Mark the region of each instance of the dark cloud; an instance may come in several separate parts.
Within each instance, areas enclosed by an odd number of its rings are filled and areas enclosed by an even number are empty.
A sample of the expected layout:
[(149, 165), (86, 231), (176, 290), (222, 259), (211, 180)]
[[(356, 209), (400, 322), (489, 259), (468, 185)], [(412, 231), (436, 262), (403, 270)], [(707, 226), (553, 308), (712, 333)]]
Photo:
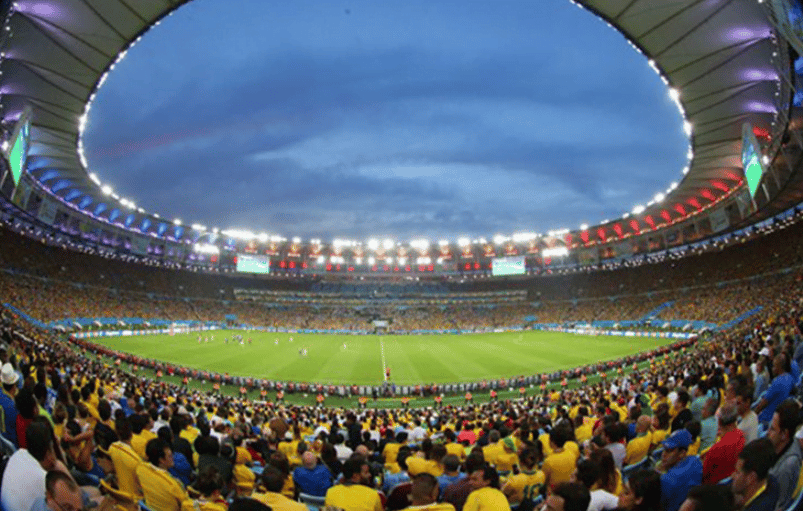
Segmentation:
[[(201, 0), (181, 9), (131, 51), (101, 91), (85, 138), (90, 166), (117, 191), (149, 210), (204, 224), (315, 237), (390, 235), (402, 237), (476, 235), (569, 227), (621, 214), (677, 179), (685, 150), (679, 119), (657, 78), (616, 33), (569, 4), (534, 7), (531, 2), (495, 2), (382, 5), (356, 1), (347, 17), (324, 1), (290, 5), (244, 1), (241, 8), (255, 12), (236, 17), (212, 0)], [(261, 18), (270, 19), (273, 32), (260, 27)]]

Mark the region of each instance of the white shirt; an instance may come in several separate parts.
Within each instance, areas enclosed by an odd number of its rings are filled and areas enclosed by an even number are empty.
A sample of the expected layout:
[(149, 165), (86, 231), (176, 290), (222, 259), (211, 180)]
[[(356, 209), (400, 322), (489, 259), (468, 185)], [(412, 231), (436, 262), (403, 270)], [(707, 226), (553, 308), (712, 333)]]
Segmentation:
[(343, 444), (339, 444), (334, 446), (337, 454), (338, 461), (344, 462), (350, 458), (353, 453), (353, 450)]
[(618, 508), (618, 497), (604, 490), (599, 489), (590, 492), (591, 498), (587, 511), (595, 511), (612, 510)]
[(758, 438), (758, 419), (756, 414), (751, 409), (746, 416), (739, 418), (738, 429), (743, 432), (745, 439), (745, 443), (748, 443)]
[(426, 438), (427, 433), (425, 429), (421, 426), (417, 426), (410, 432), (410, 436), (409, 440), (414, 443), (416, 443)]
[(0, 493), (0, 498), (5, 511), (29, 511), (34, 502), (45, 497), (45, 480), (46, 472), (35, 458), (26, 449), (20, 448), (9, 459), (2, 480), (2, 489)]

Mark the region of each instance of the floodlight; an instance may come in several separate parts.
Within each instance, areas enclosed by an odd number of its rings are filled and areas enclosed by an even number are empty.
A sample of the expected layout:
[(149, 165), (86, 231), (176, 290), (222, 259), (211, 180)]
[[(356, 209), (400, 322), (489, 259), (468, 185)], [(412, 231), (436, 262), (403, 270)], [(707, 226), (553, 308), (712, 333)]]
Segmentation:
[(376, 261), (374, 257), (372, 256), (371, 256), (367, 258), (367, 263), (370, 265), (374, 265)]
[(376, 251), (379, 247), (379, 241), (375, 239), (370, 239), (367, 244), (368, 248), (371, 250)]
[(458, 239), (458, 246), (463, 247), (465, 247), (470, 245), (470, 239), (466, 237), (462, 237)]
[(385, 239), (382, 244), (382, 245), (385, 250), (390, 250), (392, 247), (393, 249), (394, 244), (393, 240), (387, 239)]
[(101, 190), (104, 194), (108, 196), (112, 194), (113, 193), (113, 189), (108, 185), (103, 185), (105, 186), (102, 186)]

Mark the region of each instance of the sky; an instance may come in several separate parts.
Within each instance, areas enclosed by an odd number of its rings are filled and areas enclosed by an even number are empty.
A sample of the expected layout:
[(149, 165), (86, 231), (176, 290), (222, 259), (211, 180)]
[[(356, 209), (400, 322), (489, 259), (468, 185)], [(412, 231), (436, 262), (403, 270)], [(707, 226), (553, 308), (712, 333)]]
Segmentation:
[(307, 239), (391, 237), (398, 239), (477, 237), (555, 230), (616, 218), (680, 180), (688, 146), (680, 116), (665, 87), (644, 58), (603, 21), (566, 0), (355, 1), (195, 0), (166, 18), (129, 51), (101, 87), (90, 112), (84, 142), (89, 169), (121, 196), (162, 217), (224, 229), (234, 228)]

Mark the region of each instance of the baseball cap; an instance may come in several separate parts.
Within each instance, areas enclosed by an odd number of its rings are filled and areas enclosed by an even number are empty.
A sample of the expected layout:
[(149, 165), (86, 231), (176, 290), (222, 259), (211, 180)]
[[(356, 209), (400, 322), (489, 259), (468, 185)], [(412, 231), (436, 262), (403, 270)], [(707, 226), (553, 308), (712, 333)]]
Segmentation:
[(687, 448), (692, 444), (692, 437), (689, 431), (685, 429), (680, 429), (671, 434), (669, 437), (662, 442), (665, 449)]
[(4, 385), (12, 385), (16, 384), (19, 379), (19, 376), (16, 372), (13, 367), (10, 363), (5, 363), (0, 370), (0, 379)]

